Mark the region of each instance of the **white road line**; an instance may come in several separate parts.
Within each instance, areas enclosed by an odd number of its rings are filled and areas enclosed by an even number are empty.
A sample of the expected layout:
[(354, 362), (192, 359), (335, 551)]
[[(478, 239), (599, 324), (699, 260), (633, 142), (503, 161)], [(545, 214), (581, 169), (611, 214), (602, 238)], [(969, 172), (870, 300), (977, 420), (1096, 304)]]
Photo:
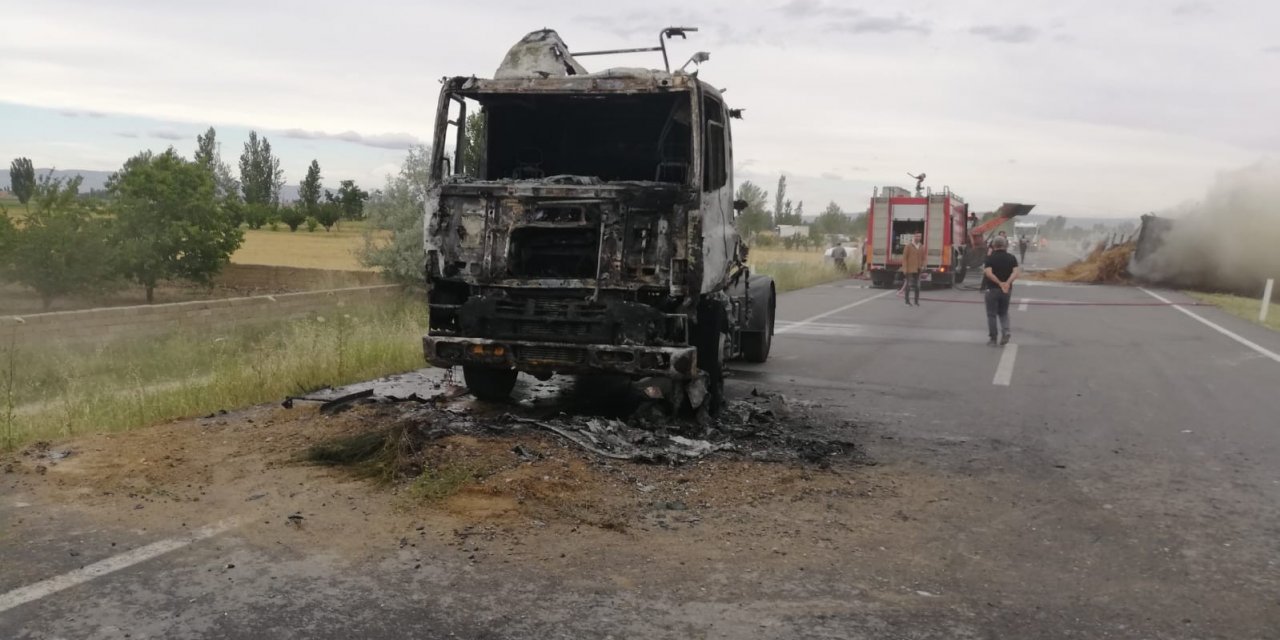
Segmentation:
[(1019, 305), (1017, 309), (1019, 311), (1027, 311), (1029, 302), (1032, 300), (1028, 298), (1021, 298)]
[(1280, 363), (1280, 355), (1261, 346), (1231, 331), (1188, 310), (1166, 298), (1144, 288), (1139, 287), (1140, 290), (1160, 301), (1170, 305), (1175, 309), (1205, 325), (1262, 355)]
[(889, 290), (843, 306), (782, 327), (775, 330), (775, 334), (785, 333), (826, 317), (863, 304), (884, 296), (897, 293), (897, 291), (891, 289)]
[(1017, 343), (1011, 343), (1004, 347), (992, 384), (1000, 386), (1010, 386), (1012, 378), (1018, 347)]
[(239, 519), (232, 518), (196, 530), (185, 536), (159, 541), (103, 560), (80, 568), (0, 595), (0, 613), (128, 567), (141, 563), (227, 531), (239, 525)]

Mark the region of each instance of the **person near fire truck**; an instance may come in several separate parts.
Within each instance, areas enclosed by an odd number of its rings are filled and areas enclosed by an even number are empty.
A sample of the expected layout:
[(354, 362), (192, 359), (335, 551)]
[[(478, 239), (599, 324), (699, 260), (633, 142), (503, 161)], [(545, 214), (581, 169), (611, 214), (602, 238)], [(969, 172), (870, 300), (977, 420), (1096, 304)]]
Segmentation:
[(910, 243), (903, 247), (903, 263), (902, 270), (904, 274), (904, 300), (909, 307), (912, 303), (911, 298), (912, 290), (915, 294), (915, 306), (920, 306), (919, 298), (920, 294), (920, 278), (925, 259), (924, 251), (920, 244), (921, 234), (912, 234)]
[(999, 328), (999, 345), (1005, 345), (1011, 340), (1011, 330), (1008, 312), (1013, 282), (1021, 275), (1018, 259), (1008, 252), (1008, 240), (1004, 237), (996, 237), (992, 242), (992, 252), (984, 261), (983, 279), (988, 285), (984, 295), (989, 337), (988, 345), (996, 347)]

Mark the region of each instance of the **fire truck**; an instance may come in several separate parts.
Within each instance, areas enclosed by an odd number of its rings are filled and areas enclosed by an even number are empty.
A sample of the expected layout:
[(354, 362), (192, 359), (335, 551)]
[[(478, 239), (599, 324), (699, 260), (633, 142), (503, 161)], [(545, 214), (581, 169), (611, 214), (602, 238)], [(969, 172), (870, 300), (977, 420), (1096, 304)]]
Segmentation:
[(1035, 205), (1004, 203), (989, 220), (979, 224), (976, 216), (970, 214), (968, 203), (945, 187), (940, 193), (928, 190), (914, 194), (900, 187), (884, 187), (873, 192), (868, 219), (866, 260), (873, 287), (891, 288), (902, 282), (903, 248), (914, 234), (920, 234), (925, 255), (925, 264), (921, 274), (921, 281), (944, 286), (954, 286), (964, 281), (969, 270), (980, 270), (985, 258), (988, 239), (987, 234), (1014, 217), (1027, 215)]
[(962, 198), (946, 188), (939, 192), (912, 193), (900, 187), (885, 187), (875, 191), (871, 200), (868, 219), (866, 260), (873, 287), (889, 288), (902, 281), (903, 249), (915, 234), (920, 234), (925, 255), (925, 264), (921, 274), (921, 281), (951, 286), (964, 280), (967, 272), (966, 253), (969, 243), (967, 231), (969, 222), (968, 206)]

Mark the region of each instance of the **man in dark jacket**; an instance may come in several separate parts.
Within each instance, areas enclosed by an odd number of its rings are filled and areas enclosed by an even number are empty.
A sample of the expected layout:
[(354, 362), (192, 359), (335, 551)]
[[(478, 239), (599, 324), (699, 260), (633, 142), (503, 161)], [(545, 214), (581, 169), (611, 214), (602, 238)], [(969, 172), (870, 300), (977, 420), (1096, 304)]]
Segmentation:
[(1020, 276), (1020, 269), (1017, 258), (1007, 252), (1008, 244), (1006, 237), (996, 237), (992, 243), (992, 250), (984, 262), (983, 278), (988, 285), (985, 294), (985, 301), (989, 338), (988, 345), (993, 346), (997, 345), (997, 319), (1000, 325), (1000, 346), (1010, 342), (1011, 332), (1008, 310), (1013, 282)]

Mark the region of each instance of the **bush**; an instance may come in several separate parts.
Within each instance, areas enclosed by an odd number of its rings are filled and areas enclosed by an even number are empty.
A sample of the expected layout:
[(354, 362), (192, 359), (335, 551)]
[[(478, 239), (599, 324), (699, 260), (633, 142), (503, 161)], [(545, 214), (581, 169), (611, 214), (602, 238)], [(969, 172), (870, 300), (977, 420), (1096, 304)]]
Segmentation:
[(320, 225), (320, 224), (315, 217), (308, 216), (305, 220), (305, 225), (308, 232), (314, 232)]
[(275, 208), (270, 205), (262, 204), (249, 204), (243, 206), (243, 219), (250, 229), (259, 229), (269, 222), (277, 218), (278, 214)]
[(362, 265), (378, 268), (385, 277), (399, 283), (419, 285), (424, 283), (425, 252), (423, 242), (423, 216), (429, 170), (430, 152), (425, 146), (412, 147), (397, 176), (388, 176), (385, 187), (373, 196), (365, 208), (366, 217), (369, 223), (364, 232), (364, 245), (358, 253)]
[(328, 202), (317, 206), (314, 219), (328, 231), (340, 220), (343, 214), (342, 206), (336, 202)]
[(306, 221), (307, 217), (303, 211), (298, 207), (290, 205), (284, 205), (279, 208), (279, 220), (289, 227), (290, 231), (295, 231)]

